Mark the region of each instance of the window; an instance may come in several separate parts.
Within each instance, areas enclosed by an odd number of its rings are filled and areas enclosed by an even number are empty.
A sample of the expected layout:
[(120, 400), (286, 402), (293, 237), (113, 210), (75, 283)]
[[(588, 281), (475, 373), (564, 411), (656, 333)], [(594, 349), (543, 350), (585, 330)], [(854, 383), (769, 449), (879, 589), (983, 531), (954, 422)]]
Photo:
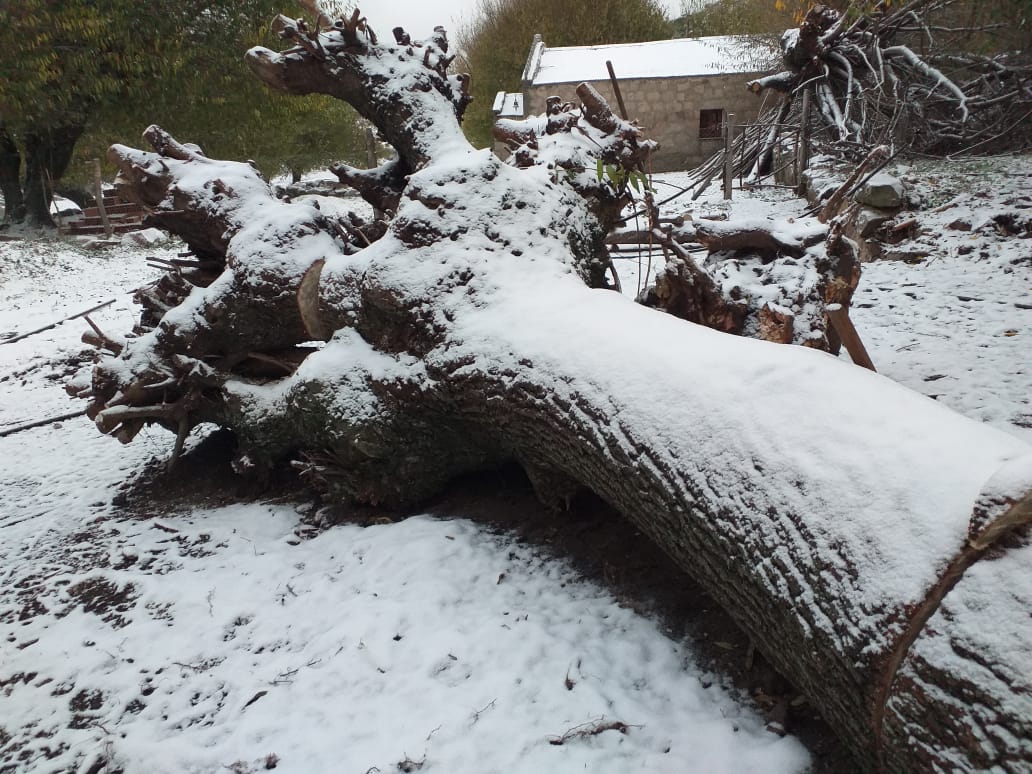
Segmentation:
[(699, 130), (699, 139), (718, 139), (722, 138), (722, 134), (724, 121), (724, 113), (723, 109), (705, 109), (700, 111)]

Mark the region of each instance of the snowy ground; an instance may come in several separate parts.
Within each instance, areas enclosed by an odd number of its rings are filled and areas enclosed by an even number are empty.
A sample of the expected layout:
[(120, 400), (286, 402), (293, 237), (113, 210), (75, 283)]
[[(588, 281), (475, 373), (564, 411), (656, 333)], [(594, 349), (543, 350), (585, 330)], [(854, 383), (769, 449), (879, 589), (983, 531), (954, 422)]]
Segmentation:
[[(86, 419), (78, 418), (0, 438), (0, 654), (0, 772), (200, 772), (264, 770), (271, 763), (288, 772), (438, 771), (443, 772), (637, 771), (788, 772), (804, 770), (809, 756), (797, 741), (769, 733), (761, 717), (694, 665), (690, 647), (667, 638), (656, 623), (622, 608), (606, 591), (579, 580), (568, 566), (462, 520), (415, 519), (370, 527), (342, 526), (299, 540), (302, 505), (254, 504), (157, 516), (114, 507), (119, 482), (172, 448), (169, 434), (150, 431), (125, 448), (98, 433)], [(114, 297), (117, 302), (90, 316), (105, 331), (128, 331), (133, 321), (130, 291), (149, 276), (143, 256), (174, 257), (175, 249), (116, 249), (86, 253), (64, 242), (0, 242), (0, 335), (31, 330)], [(81, 408), (61, 388), (77, 361), (84, 324), (79, 319), (0, 348), (0, 429)]]
[[(78, 418), (0, 438), (0, 707), (0, 772), (232, 771), (349, 772), (428, 771), (451, 772), (786, 772), (806, 770), (809, 757), (797, 741), (768, 733), (760, 716), (696, 665), (689, 643), (673, 642), (654, 623), (623, 608), (604, 590), (578, 579), (570, 566), (466, 521), (419, 518), (367, 527), (339, 526), (310, 537), (299, 527), (305, 505), (271, 502), (162, 514), (113, 505), (120, 481), (172, 446), (167, 432), (145, 433), (127, 448), (99, 435), (87, 420)], [(978, 186), (919, 166), (901, 171), (929, 207), (920, 214), (929, 259), (918, 265), (883, 262), (866, 266), (853, 316), (879, 371), (978, 419), (1032, 441), (1029, 375), (1032, 371), (1032, 240), (1003, 235), (993, 218), (1004, 212), (1032, 219), (1031, 163), (1014, 161), (983, 170)], [(141, 260), (147, 255), (173, 257), (175, 247), (85, 252), (68, 242), (0, 242), (0, 336), (27, 331), (112, 298), (116, 302), (90, 316), (102, 329), (121, 333), (133, 325), (130, 290), (154, 274)], [(0, 433), (20, 423), (80, 409), (61, 389), (80, 359), (81, 319), (13, 343), (0, 344)], [(695, 205), (695, 214), (798, 214), (804, 206), (778, 189), (763, 189), (726, 203), (712, 196)], [(620, 266), (632, 292), (636, 264)], [(970, 230), (947, 227), (965, 218)]]
[[(865, 264), (850, 314), (879, 372), (958, 411), (1032, 441), (1032, 346), (1028, 343), (1032, 335), (1032, 157), (960, 160), (945, 163), (923, 162), (893, 166), (887, 170), (904, 180), (908, 196), (920, 204), (920, 209), (901, 214), (898, 219), (918, 218), (918, 236), (895, 249), (926, 256), (918, 265), (889, 260)], [(693, 217), (798, 217), (807, 205), (784, 188), (765, 187), (746, 194), (736, 191), (731, 202), (723, 202), (720, 192), (708, 192), (698, 203), (679, 198), (668, 205), (671, 215), (690, 210)], [(657, 176), (658, 197), (670, 196), (687, 176), (673, 173)], [(637, 260), (620, 264), (624, 292), (634, 295), (637, 282)]]

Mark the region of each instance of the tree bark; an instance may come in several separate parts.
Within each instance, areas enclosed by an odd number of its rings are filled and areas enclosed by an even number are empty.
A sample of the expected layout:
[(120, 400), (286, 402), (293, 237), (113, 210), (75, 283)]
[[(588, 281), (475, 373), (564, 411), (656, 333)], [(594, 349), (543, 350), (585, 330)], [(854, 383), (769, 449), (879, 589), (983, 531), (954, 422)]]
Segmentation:
[[(541, 498), (559, 508), (578, 487), (588, 487), (619, 509), (709, 590), (842, 735), (864, 768), (904, 771), (982, 763), (1032, 769), (1032, 633), (1027, 623), (1032, 600), (1017, 563), (1032, 515), (1024, 498), (1032, 488), (1032, 446), (961, 417), (883, 378), (816, 352), (726, 335), (641, 307), (612, 292), (594, 288), (608, 204), (622, 195), (582, 162), (584, 144), (636, 168), (637, 129), (601, 110), (592, 93), (574, 131), (558, 131), (524, 155), (525, 169), (510, 167), (465, 142), (458, 124), (463, 98), (446, 72), (444, 31), (419, 44), (395, 29), (396, 44), (380, 44), (358, 14), (322, 34), (280, 17), (281, 34), (298, 45), (283, 54), (256, 48), (248, 57), (262, 79), (294, 92), (326, 91), (353, 101), (395, 146), (410, 171), (402, 181), (380, 173), (375, 188), (403, 186), (385, 233), (362, 246), (346, 226), (305, 203), (280, 203), (253, 167), (212, 160), (153, 126), (145, 133), (155, 152), (112, 147), (124, 189), (153, 210), (152, 218), (218, 258), (209, 274), (178, 272), (163, 302), (170, 310), (96, 367), (85, 394), (98, 428), (129, 442), (144, 423), (157, 423), (181, 435), (196, 423), (215, 422), (238, 434), (240, 470), (260, 469), (290, 457), (331, 495), (371, 503), (402, 504), (425, 498), (460, 473), (514, 459), (523, 465)], [(967, 593), (969, 582), (1021, 588), (1012, 595)], [(282, 377), (248, 370), (255, 361), (282, 364)], [(992, 618), (999, 637), (979, 641), (978, 623)], [(995, 680), (972, 678), (975, 668), (1006, 670)], [(916, 707), (937, 720), (917, 733)], [(967, 707), (969, 683), (977, 686), (977, 703)], [(972, 641), (971, 653), (950, 645)]]
[(84, 130), (83, 125), (68, 125), (27, 131), (24, 135), (25, 167), (23, 190), (26, 220), (32, 225), (53, 227), (54, 223), (50, 213), (50, 207), (53, 197), (52, 185), (63, 176), (71, 160), (75, 145)]
[(3, 223), (14, 223), (21, 222), (25, 216), (25, 209), (20, 180), (21, 164), (21, 155), (14, 140), (6, 128), (0, 123), (0, 192), (3, 196), (5, 207)]

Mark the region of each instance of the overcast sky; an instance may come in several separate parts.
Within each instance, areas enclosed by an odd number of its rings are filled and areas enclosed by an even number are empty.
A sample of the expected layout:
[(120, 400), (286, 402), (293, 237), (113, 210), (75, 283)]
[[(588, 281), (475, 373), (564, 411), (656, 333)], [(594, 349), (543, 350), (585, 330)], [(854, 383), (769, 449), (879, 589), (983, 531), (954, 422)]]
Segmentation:
[[(455, 40), (457, 30), (469, 21), (477, 6), (477, 0), (376, 0), (357, 4), (379, 36), (390, 36), (390, 30), (397, 26), (402, 26), (415, 38), (426, 38), (438, 24), (445, 26), (451, 39)], [(661, 0), (661, 4), (672, 17), (680, 14), (681, 0)]]

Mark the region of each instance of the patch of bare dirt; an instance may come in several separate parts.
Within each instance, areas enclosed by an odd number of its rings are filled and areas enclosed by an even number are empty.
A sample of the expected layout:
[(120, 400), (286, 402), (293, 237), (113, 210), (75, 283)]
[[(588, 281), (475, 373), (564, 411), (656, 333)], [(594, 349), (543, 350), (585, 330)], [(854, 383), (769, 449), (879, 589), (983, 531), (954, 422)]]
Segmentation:
[(98, 577), (88, 579), (68, 588), (68, 594), (74, 599), (74, 604), (65, 611), (58, 613), (58, 617), (65, 615), (77, 606), (81, 606), (85, 612), (93, 613), (115, 628), (120, 628), (130, 623), (125, 616), (134, 606), (137, 595), (133, 584), (129, 583), (122, 587), (107, 579)]
[(113, 504), (127, 517), (144, 519), (194, 508), (213, 508), (256, 500), (301, 501), (314, 497), (314, 493), (304, 486), (294, 471), (285, 465), (264, 476), (249, 477), (236, 474), (231, 464), (237, 445), (231, 432), (215, 429), (179, 458), (174, 468), (168, 471), (164, 460), (155, 459), (122, 485), (118, 494), (113, 499)]

